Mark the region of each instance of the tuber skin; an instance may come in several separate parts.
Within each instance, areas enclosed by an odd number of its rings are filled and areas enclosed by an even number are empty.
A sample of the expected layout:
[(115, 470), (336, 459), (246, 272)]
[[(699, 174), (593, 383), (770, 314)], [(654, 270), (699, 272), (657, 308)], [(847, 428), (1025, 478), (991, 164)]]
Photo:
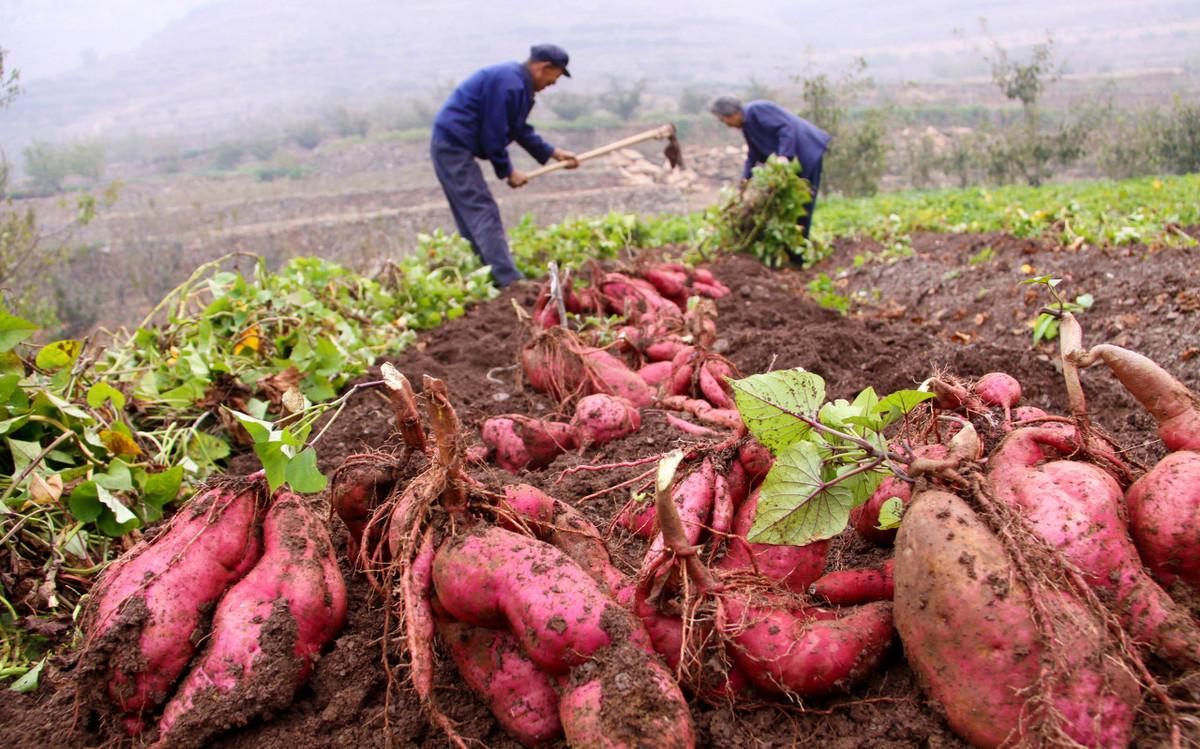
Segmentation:
[(1126, 493), (1131, 533), (1141, 558), (1155, 578), (1163, 585), (1169, 587), (1180, 581), (1200, 592), (1200, 451), (1184, 450), (1169, 454), (1130, 487)]
[(824, 572), (829, 540), (820, 540), (801, 546), (759, 544), (746, 541), (746, 536), (753, 524), (760, 493), (756, 488), (741, 504), (736, 513), (726, 553), (717, 565), (720, 570), (750, 570), (781, 583), (790, 590), (801, 593), (807, 592), (808, 587)]
[(1200, 633), (1187, 615), (1148, 574), (1129, 536), (1120, 486), (1110, 473), (1091, 463), (1068, 460), (1044, 461), (1043, 446), (1069, 455), (1079, 444), (1075, 429), (1029, 427), (1011, 432), (989, 459), (989, 478), (997, 499), (1019, 510), (1029, 523), (1033, 531), (1080, 569), (1091, 584), (1115, 597), (1116, 610), (1135, 641), (1152, 646), (1160, 656), (1190, 667), (1200, 663)]
[[(1038, 685), (1046, 647), (1034, 618), (1034, 600), (1000, 542), (962, 499), (944, 491), (919, 492), (906, 512), (896, 542), (894, 621), (908, 659), (932, 698), (942, 705), (951, 728), (974, 747), (985, 749), (1012, 746), (1022, 740), (1037, 743), (1027, 712), (1027, 699)], [(1105, 656), (1100, 644), (1105, 626), (1074, 599), (1064, 594), (1040, 600), (1041, 607), (1063, 612), (1072, 626), (1054, 631), (1054, 652), (1068, 663), (1068, 675), (1044, 685), (1051, 706), (1062, 716), (1061, 730), (1072, 740), (1088, 747), (1128, 747), (1132, 738), (1133, 719), (1141, 699), (1137, 681), (1131, 674)]]
[(487, 706), (503, 729), (525, 746), (530, 747), (558, 739), (562, 734), (562, 726), (559, 716), (559, 698), (551, 679), (524, 654), (515, 637), (507, 632), (482, 628), (454, 621), (443, 615), (437, 618), (437, 629), (464, 681)]
[(809, 588), (808, 593), (832, 605), (842, 606), (893, 600), (894, 590), (894, 559), (889, 559), (879, 566), (871, 568), (848, 569), (827, 573), (815, 581)]
[[(634, 619), (600, 588), (599, 584), (561, 551), (543, 542), (496, 527), (480, 527), (444, 542), (434, 555), (433, 582), (437, 598), (454, 619), (486, 628), (507, 630), (517, 637), (526, 653), (542, 670), (558, 676), (587, 661), (594, 652), (641, 629)], [(614, 626), (624, 626), (624, 631), (613, 630)]]
[(290, 705), (296, 691), (306, 681), (323, 646), (334, 637), (344, 624), (347, 606), (345, 585), (324, 520), (297, 495), (284, 492), (276, 495), (263, 523), (264, 552), (253, 568), (222, 597), (214, 615), (212, 631), (204, 651), (162, 713), (158, 747), (200, 748), (215, 734)]
[(1200, 450), (1200, 399), (1180, 382), (1147, 357), (1117, 346), (1102, 344), (1094, 347), (1085, 353), (1075, 352), (1069, 356), (1080, 367), (1088, 367), (1102, 361), (1110, 368), (1124, 386), (1157, 421), (1159, 436), (1168, 450)]
[(515, 474), (524, 469), (539, 470), (551, 464), (558, 455), (577, 446), (578, 441), (575, 429), (570, 423), (539, 420), (519, 414), (510, 414), (505, 416), (494, 417), (484, 422), (481, 432), (484, 443), (495, 452), (496, 463), (503, 469)]
[(579, 446), (584, 447), (603, 444), (629, 435), (641, 428), (641, 414), (630, 401), (620, 397), (599, 393), (583, 397), (577, 404), (571, 423)]
[(132, 733), (141, 731), (140, 714), (166, 701), (170, 688), (188, 665), (207, 624), (207, 610), (258, 561), (261, 551), (261, 525), (266, 483), (260, 478), (211, 485), (179, 510), (154, 542), (139, 544), (106, 570), (92, 592), (92, 604), (84, 619), (85, 640), (79, 668), (83, 684), (98, 681), (94, 688), (84, 687), (85, 694), (106, 694), (120, 711), (130, 716), (125, 725)]

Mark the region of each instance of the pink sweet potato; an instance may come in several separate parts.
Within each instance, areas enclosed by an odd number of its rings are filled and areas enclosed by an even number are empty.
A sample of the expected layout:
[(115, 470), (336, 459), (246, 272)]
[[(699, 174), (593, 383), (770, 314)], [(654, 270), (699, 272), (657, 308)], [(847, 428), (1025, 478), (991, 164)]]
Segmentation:
[(630, 435), (641, 427), (641, 414), (627, 399), (602, 393), (597, 393), (582, 398), (577, 404), (571, 423), (580, 446), (600, 445)]
[(678, 355), (681, 350), (693, 348), (690, 345), (685, 343), (677, 338), (660, 339), (646, 346), (644, 352), (647, 358), (653, 362), (671, 362)]
[(505, 502), (527, 523), (538, 538), (551, 544), (566, 554), (590, 576), (604, 587), (617, 602), (628, 607), (632, 604), (633, 590), (632, 581), (612, 565), (607, 546), (596, 527), (575, 508), (551, 497), (535, 487), (525, 484), (505, 486)]
[(730, 649), (734, 662), (758, 689), (770, 693), (802, 697), (817, 696), (847, 689), (871, 674), (880, 663), (894, 635), (891, 603), (879, 602), (845, 609), (835, 614), (814, 608), (791, 610), (782, 607), (757, 605), (736, 595), (726, 594), (722, 599), (728, 615), (727, 634), (732, 644)]
[(565, 554), (549, 544), (496, 527), (480, 527), (447, 540), (438, 549), (434, 559), (433, 582), (437, 597), (448, 613), (457, 620), (487, 628), (507, 630), (517, 637), (527, 655), (541, 668), (551, 674), (562, 674), (587, 661), (594, 652), (638, 631), (641, 626), (586, 573)]
[(649, 657), (638, 648), (628, 643), (619, 643), (597, 653), (591, 661), (574, 670), (570, 677), (564, 678), (560, 714), (568, 746), (613, 749), (640, 749), (644, 747), (661, 747), (665, 749), (691, 749), (696, 744), (688, 706), (671, 673), (655, 657)]
[(672, 365), (670, 361), (654, 361), (644, 366), (637, 370), (639, 376), (649, 385), (656, 388), (669, 381), (673, 373)]
[(1020, 383), (1013, 377), (1003, 372), (991, 372), (983, 376), (975, 382), (972, 388), (974, 392), (985, 404), (1010, 409), (1016, 406), (1020, 399), (1022, 394)]
[(892, 601), (894, 592), (894, 559), (889, 559), (881, 565), (874, 567), (840, 570), (828, 573), (816, 580), (809, 588), (809, 593), (832, 605), (842, 606), (881, 601)]
[[(678, 481), (672, 489), (672, 497), (681, 515), (689, 543), (697, 543), (709, 521), (713, 507), (714, 469), (710, 461), (706, 459), (694, 470)], [(636, 505), (621, 516), (618, 523), (643, 538), (651, 538), (657, 530), (655, 505), (652, 501), (647, 505)], [(653, 548), (655, 553), (662, 547), (659, 539)]]
[(514, 636), (504, 631), (486, 629), (453, 621), (444, 616), (437, 619), (437, 629), (464, 681), (487, 706), (503, 729), (525, 746), (533, 746), (556, 739), (563, 734), (559, 716), (559, 698), (550, 678), (525, 655)]
[(739, 450), (739, 460), (750, 479), (752, 483), (760, 481), (767, 475), (774, 463), (774, 457), (768, 449), (753, 439), (748, 439)]
[[(896, 543), (894, 620), (908, 659), (932, 698), (942, 705), (951, 728), (973, 746), (982, 749), (1013, 746), (1023, 741), (1035, 745), (1061, 745), (1064, 736), (1086, 747), (1128, 747), (1134, 718), (1141, 692), (1133, 675), (1107, 656), (1103, 647), (1105, 624), (1065, 593), (1043, 594), (1037, 604), (1061, 623), (1048, 638), (1037, 628), (1032, 594), (998, 539), (962, 499), (940, 490), (918, 493), (906, 513)], [(1044, 675), (1042, 666), (1053, 656), (1061, 668)], [(1033, 700), (1039, 693), (1057, 714), (1057, 719)]]
[(322, 647), (334, 637), (345, 621), (347, 603), (345, 587), (324, 520), (297, 495), (286, 492), (276, 495), (263, 523), (264, 551), (254, 568), (222, 597), (214, 616), (212, 632), (204, 651), (162, 713), (158, 747), (203, 747), (214, 734), (290, 705), (296, 690), (305, 682)]
[(646, 383), (640, 376), (620, 359), (602, 349), (588, 348), (582, 352), (590, 372), (590, 392), (604, 393), (625, 398), (637, 408), (643, 408), (652, 405), (655, 400), (655, 388)]
[(499, 466), (512, 473), (516, 473), (523, 469), (538, 470), (546, 467), (560, 454), (577, 446), (577, 436), (571, 424), (536, 419), (518, 414), (489, 418), (482, 426), (482, 439), (488, 447), (495, 451), (495, 460)]
[(1169, 450), (1200, 450), (1200, 398), (1149, 358), (1119, 347), (1105, 344), (1094, 347), (1085, 354), (1078, 352), (1070, 356), (1079, 366), (1086, 367), (1102, 361), (1107, 364), (1123, 385), (1157, 421), (1159, 436)]
[(998, 500), (1020, 510), (1034, 532), (1083, 572), (1089, 582), (1114, 597), (1116, 608), (1131, 635), (1139, 643), (1152, 645), (1160, 656), (1192, 666), (1200, 664), (1200, 634), (1187, 615), (1148, 574), (1128, 534), (1121, 488), (1112, 475), (1094, 464), (1070, 460), (1044, 460), (1044, 447), (1068, 455), (1080, 446), (1074, 429), (1031, 427), (1013, 431), (989, 459), (989, 479)]
[(816, 541), (803, 546), (773, 545), (746, 542), (746, 536), (752, 526), (760, 494), (756, 488), (741, 504), (736, 514), (726, 553), (717, 566), (725, 570), (752, 570), (768, 578), (782, 583), (791, 590), (803, 593), (824, 571), (829, 540)]
[[(888, 476), (878, 486), (866, 503), (851, 510), (850, 517), (851, 523), (860, 536), (878, 546), (891, 546), (897, 533), (895, 529), (878, 529), (880, 511), (889, 498), (898, 498), (906, 506), (911, 496), (912, 484), (895, 476)], [(941, 444), (931, 444), (918, 447), (913, 451), (916, 458), (941, 459), (946, 458), (949, 452), (946, 446)]]
[(165, 701), (174, 682), (184, 672), (207, 623), (207, 614), (226, 589), (250, 570), (261, 554), (261, 514), (265, 501), (265, 483), (260, 479), (215, 482), (185, 505), (152, 542), (139, 544), (106, 570), (94, 589), (84, 623), (85, 640), (79, 668), (82, 694), (108, 696), (119, 710), (132, 716), (128, 728), (140, 731), (138, 715)]
[(1200, 592), (1200, 451), (1184, 450), (1167, 455), (1152, 469), (1134, 483), (1126, 492), (1131, 532), (1141, 558), (1158, 581), (1168, 588), (1179, 580)]
[(647, 281), (665, 298), (673, 302), (682, 310), (686, 308), (688, 295), (687, 280), (687, 273), (659, 266), (646, 269), (640, 273), (641, 277)]

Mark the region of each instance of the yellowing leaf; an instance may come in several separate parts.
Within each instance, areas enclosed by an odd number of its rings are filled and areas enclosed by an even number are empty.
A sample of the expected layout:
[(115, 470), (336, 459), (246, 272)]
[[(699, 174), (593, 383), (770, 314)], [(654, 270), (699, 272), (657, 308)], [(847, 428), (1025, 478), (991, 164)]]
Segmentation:
[(259, 352), (261, 343), (257, 326), (252, 326), (242, 333), (234, 347), (233, 352), (234, 355), (240, 355), (245, 351)]
[(63, 492), (64, 483), (61, 475), (55, 473), (48, 478), (42, 478), (38, 473), (33, 473), (30, 478), (30, 491), (33, 502), (40, 504), (49, 504), (57, 502), (60, 498)]
[(135, 456), (141, 454), (141, 449), (131, 438), (120, 432), (112, 430), (102, 430), (99, 434), (101, 440), (106, 448), (115, 455), (120, 456)]
[(1020, 271), (1024, 274), (1031, 274), (1035, 272), (1034, 268), (1030, 263), (1025, 263), (1020, 267)]

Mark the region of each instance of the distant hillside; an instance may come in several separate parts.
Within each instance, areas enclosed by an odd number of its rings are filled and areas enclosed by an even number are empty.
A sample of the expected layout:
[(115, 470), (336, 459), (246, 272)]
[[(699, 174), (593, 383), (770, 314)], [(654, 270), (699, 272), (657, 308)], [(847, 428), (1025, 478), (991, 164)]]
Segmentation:
[[(1010, 46), (1036, 42), (1053, 29), (1061, 54), (1077, 72), (1192, 65), (1200, 70), (1200, 2), (1175, 0), (1038, 2), (1021, 0), (952, 3), (932, 0), (897, 3), (851, 0), (835, 4), (778, 0), (617, 2), (552, 6), (504, 0), (488, 3), (461, 0), (307, 0), (212, 0), (145, 41), (133, 51), (49, 80), (25, 70), (25, 91), (10, 109), (0, 114), (0, 144), (12, 152), (33, 137), (54, 138), (73, 133), (195, 131), (217, 129), (335, 100), (370, 100), (385, 96), (422, 95), (487, 63), (519, 57), (533, 41), (554, 40), (571, 50), (575, 78), (565, 85), (581, 91), (604, 89), (610, 77), (645, 77), (658, 89), (672, 94), (688, 83), (739, 85), (750, 79), (783, 80), (813, 64), (825, 69), (864, 54), (875, 77), (922, 78), (979, 73), (978, 17), (986, 17), (995, 35)], [(956, 27), (968, 33), (970, 41), (954, 34)]]

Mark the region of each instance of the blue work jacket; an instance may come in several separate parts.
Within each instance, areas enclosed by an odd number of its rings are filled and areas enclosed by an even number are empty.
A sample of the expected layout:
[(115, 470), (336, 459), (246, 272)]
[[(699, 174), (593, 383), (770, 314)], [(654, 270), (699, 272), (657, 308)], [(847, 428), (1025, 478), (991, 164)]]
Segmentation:
[(476, 72), (457, 87), (439, 111), (434, 121), (433, 137), (469, 150), (474, 156), (491, 162), (498, 178), (505, 179), (514, 171), (507, 150), (508, 144), (515, 141), (540, 163), (545, 163), (552, 155), (554, 147), (541, 138), (526, 121), (534, 103), (533, 81), (525, 65), (518, 62), (509, 62), (486, 67)]
[(745, 105), (743, 109), (744, 119), (742, 130), (748, 146), (748, 153), (742, 178), (749, 179), (753, 167), (766, 161), (769, 156), (774, 154), (799, 161), (802, 167), (801, 176), (807, 177), (815, 171), (829, 143), (831, 136), (813, 124), (769, 101), (757, 100)]

